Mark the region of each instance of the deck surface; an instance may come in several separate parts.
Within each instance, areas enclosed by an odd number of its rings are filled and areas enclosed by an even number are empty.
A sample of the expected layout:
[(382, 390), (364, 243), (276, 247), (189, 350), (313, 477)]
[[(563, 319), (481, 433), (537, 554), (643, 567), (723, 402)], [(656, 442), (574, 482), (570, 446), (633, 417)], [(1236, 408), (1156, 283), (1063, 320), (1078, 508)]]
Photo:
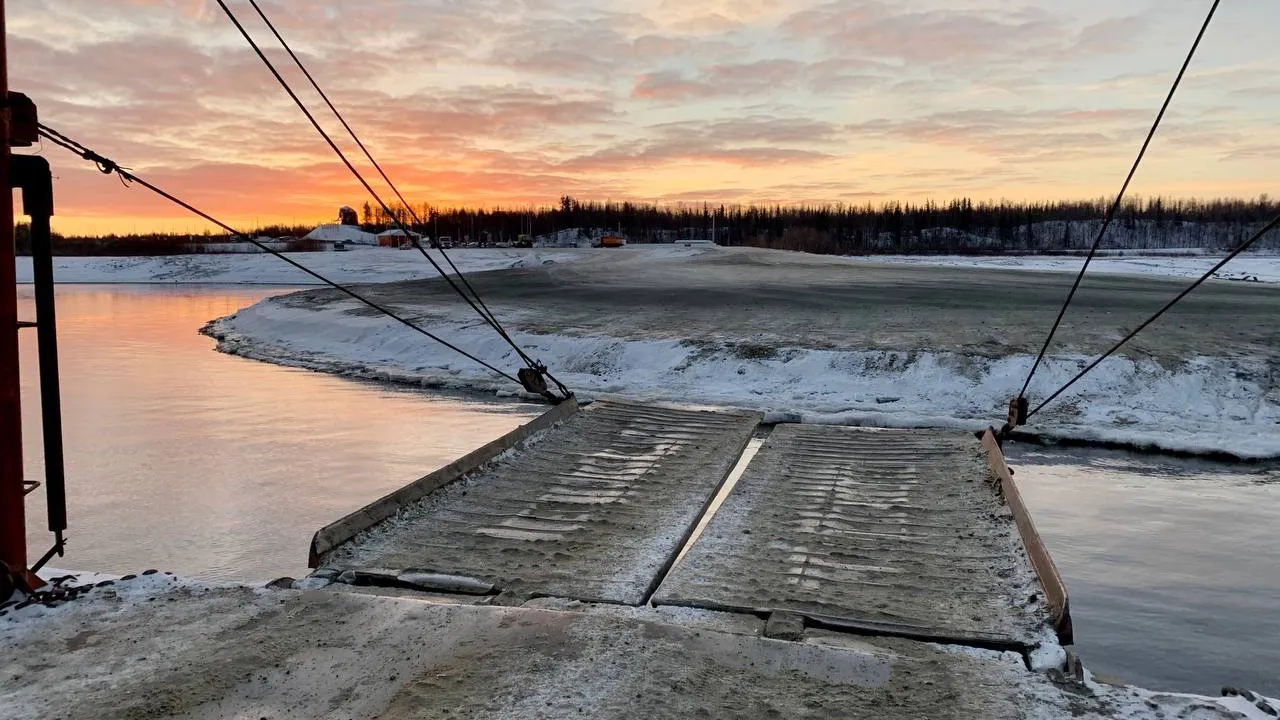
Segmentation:
[(755, 612), (790, 611), (828, 622), (905, 635), (991, 645), (1029, 645), (1044, 636), (1048, 614), (1010, 514), (987, 481), (989, 473), (980, 444), (969, 434), (949, 431), (881, 430), (809, 425), (780, 425), (772, 433), (698, 541), (665, 581), (653, 600), (659, 603)]
[[(710, 619), (683, 626), (670, 624), (657, 609), (598, 606), (577, 612), (510, 607), (431, 604), (408, 598), (371, 597), (342, 591), (284, 591), (243, 588), (161, 588), (143, 578), (103, 590), (50, 612), (33, 606), (0, 621), (0, 718), (85, 720), (316, 718), (330, 719), (539, 718), (821, 718), (1001, 720), (1023, 717), (1069, 717), (1052, 711), (1067, 700), (1041, 677), (1028, 673), (1016, 657), (979, 658), (948, 653), (928, 644), (890, 639), (829, 638), (819, 644), (773, 641)], [(1031, 699), (1033, 693), (1050, 696), (1052, 702)]]
[(492, 465), (403, 509), (397, 516), (332, 551), (321, 567), (336, 569), (420, 570), (476, 578), (519, 596), (549, 595), (638, 605), (647, 598), (738, 459), (761, 417), (753, 413), (689, 411), (610, 400), (597, 402), (534, 438), (531, 444)]

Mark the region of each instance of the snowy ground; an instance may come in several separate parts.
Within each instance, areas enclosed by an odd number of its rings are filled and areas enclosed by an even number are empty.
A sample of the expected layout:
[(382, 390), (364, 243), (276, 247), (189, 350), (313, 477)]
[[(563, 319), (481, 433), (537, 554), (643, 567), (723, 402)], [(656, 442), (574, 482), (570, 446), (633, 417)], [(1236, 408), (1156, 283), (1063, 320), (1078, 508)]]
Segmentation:
[[(600, 393), (748, 408), (812, 422), (977, 428), (1002, 422), (1005, 405), (1018, 391), (1071, 276), (1058, 274), (1029, 277), (973, 268), (919, 268), (761, 251), (707, 250), (691, 257), (628, 251), (585, 251), (579, 262), (482, 275), (475, 282), (523, 347), (548, 364), (566, 384), (588, 396)], [(1053, 436), (1113, 441), (1192, 451), (1224, 451), (1244, 457), (1280, 456), (1280, 396), (1273, 289), (1268, 285), (1216, 282), (1135, 343), (1129, 355), (1111, 358), (1036, 418), (1031, 430)], [(389, 320), (369, 313), (329, 291), (271, 299), (209, 326), (225, 351), (292, 365), (418, 384), (511, 390), (511, 385)], [(1179, 283), (1105, 276), (1088, 281), (1032, 391), (1033, 401), (1064, 383), (1093, 356), (1179, 288)], [(517, 360), (494, 333), (463, 313), (438, 284), (409, 283), (366, 288), (377, 300), (402, 308), (438, 334), (503, 368), (514, 369)]]
[[(152, 257), (55, 257), (55, 281), (63, 283), (193, 283), (308, 286), (322, 283), (271, 255), (255, 253), (158, 256)], [(436, 271), (418, 251), (375, 248), (357, 248), (347, 252), (288, 253), (288, 257), (339, 283), (363, 283), (388, 282), (437, 277)], [(459, 249), (448, 252), (448, 257), (464, 272), (529, 267), (550, 263), (574, 261), (578, 254), (575, 250)], [(18, 258), (17, 273), (19, 282), (32, 283), (31, 257)], [(442, 267), (449, 268), (438, 251), (430, 250), (430, 254)]]
[[(494, 717), (736, 717), (763, 713), (782, 717), (819, 716), (815, 710), (869, 717), (1043, 718), (1262, 720), (1273, 716), (1277, 701), (1247, 693), (1218, 698), (1154, 692), (1099, 683), (1086, 673), (1081, 681), (1059, 670), (1030, 672), (1017, 654), (810, 630), (800, 643), (765, 639), (759, 618), (685, 609), (596, 605), (546, 598), (516, 608), (438, 598), (431, 602), (324, 588), (303, 591), (195, 582), (158, 574), (109, 581), (70, 601), (47, 607), (39, 604), (1, 609), (0, 718), (57, 717), (438, 717), (458, 715)], [(103, 582), (99, 576), (65, 581), (66, 586)]]
[[(1216, 265), (1225, 255), (1149, 254), (1131, 252), (1121, 256), (1097, 256), (1090, 264), (1088, 272), (1102, 274), (1161, 276), (1195, 279)], [(1002, 256), (990, 257), (968, 256), (869, 256), (857, 260), (869, 262), (918, 265), (922, 266), (976, 268), (1078, 273), (1083, 264), (1084, 256)], [(1246, 253), (1231, 261), (1216, 274), (1217, 278), (1230, 281), (1272, 283), (1280, 283), (1280, 255)]]

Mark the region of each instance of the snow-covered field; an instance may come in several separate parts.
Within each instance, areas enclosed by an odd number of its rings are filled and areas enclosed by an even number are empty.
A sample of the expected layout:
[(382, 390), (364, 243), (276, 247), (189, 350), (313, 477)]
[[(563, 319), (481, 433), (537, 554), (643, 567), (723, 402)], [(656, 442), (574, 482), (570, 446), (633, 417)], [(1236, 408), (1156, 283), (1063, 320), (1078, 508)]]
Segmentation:
[[(1083, 265), (1084, 256), (868, 256), (856, 258), (860, 261), (879, 263), (906, 264), (924, 266), (999, 269), (1077, 273)], [(1226, 255), (1144, 254), (1131, 252), (1121, 256), (1100, 256), (1091, 261), (1088, 272), (1100, 274), (1158, 276), (1180, 278), (1196, 278), (1209, 270)], [(1247, 253), (1234, 259), (1218, 272), (1216, 277), (1223, 280), (1246, 282), (1280, 283), (1280, 255)]]
[[(255, 254), (208, 254), (141, 257), (55, 257), (55, 281), (65, 283), (187, 283), (309, 286), (323, 283), (271, 255)], [(391, 282), (436, 277), (436, 271), (418, 251), (375, 248), (358, 248), (347, 252), (289, 253), (288, 257), (339, 283)], [(539, 266), (546, 263), (573, 262), (579, 256), (576, 250), (458, 249), (448, 252), (448, 257), (464, 272)], [(19, 282), (32, 283), (32, 266), (30, 257), (18, 258), (17, 275)], [(444, 268), (449, 269), (438, 251), (430, 250), (431, 256)]]

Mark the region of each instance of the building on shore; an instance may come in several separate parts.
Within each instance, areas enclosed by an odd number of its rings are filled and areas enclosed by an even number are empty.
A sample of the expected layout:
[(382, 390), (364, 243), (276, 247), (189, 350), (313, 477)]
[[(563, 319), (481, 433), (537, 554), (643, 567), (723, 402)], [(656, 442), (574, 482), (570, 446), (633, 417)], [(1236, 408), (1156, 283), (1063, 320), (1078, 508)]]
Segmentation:
[(421, 241), (423, 236), (421, 234), (411, 231), (399, 229), (390, 229), (377, 235), (377, 243), (379, 247), (404, 248), (411, 248)]

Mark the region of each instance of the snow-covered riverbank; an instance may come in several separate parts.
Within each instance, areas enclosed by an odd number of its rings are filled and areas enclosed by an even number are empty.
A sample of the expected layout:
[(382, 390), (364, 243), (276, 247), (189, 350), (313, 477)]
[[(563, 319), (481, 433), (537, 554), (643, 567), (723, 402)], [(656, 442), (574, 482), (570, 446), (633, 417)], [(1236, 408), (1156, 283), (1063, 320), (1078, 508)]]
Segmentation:
[[(210, 254), (122, 257), (55, 257), (55, 282), (66, 283), (191, 283), (306, 286), (319, 285), (319, 281), (270, 254)], [(288, 253), (288, 257), (338, 283), (368, 283), (401, 281), (437, 277), (437, 272), (418, 251), (375, 248), (361, 248), (347, 252)], [(460, 249), (449, 251), (448, 256), (461, 271), (469, 272), (537, 266), (546, 263), (571, 262), (578, 258), (579, 250), (495, 249)], [(20, 257), (16, 266), (19, 283), (32, 283), (31, 257)], [(438, 251), (430, 250), (430, 254), (442, 267), (449, 268)]]
[[(1033, 359), (1028, 343), (1009, 345), (1044, 333), (1038, 310), (1018, 326), (990, 315), (981, 297), (999, 291), (1002, 277), (982, 269), (946, 270), (947, 278), (916, 270), (904, 281), (912, 288), (901, 303), (886, 295), (899, 282), (893, 265), (874, 264), (880, 277), (871, 277), (866, 263), (785, 253), (715, 250), (701, 257), (654, 256), (633, 249), (603, 256), (586, 251), (572, 271), (494, 281), (490, 304), (510, 300), (501, 315), (519, 342), (578, 392), (748, 408), (811, 422), (979, 429), (1002, 421), (1008, 399), (1017, 394)], [(1194, 325), (1185, 325), (1190, 344), (1154, 330), (1147, 354), (1109, 359), (1043, 412), (1029, 429), (1053, 437), (1108, 441), (1196, 452), (1225, 452), (1249, 458), (1280, 456), (1280, 392), (1273, 385), (1272, 360), (1199, 340)], [(511, 384), (389, 319), (359, 311), (348, 301), (295, 302), (280, 297), (209, 325), (223, 350), (273, 362), (399, 382), (512, 391)], [(415, 314), (429, 330), (511, 372), (519, 360), (491, 330), (414, 287), (380, 298)], [(1058, 347), (1031, 385), (1032, 398), (1044, 396), (1064, 383), (1092, 358), (1089, 353)], [(939, 308), (956, 279), (979, 278), (974, 309), (942, 322)], [(1130, 320), (1107, 312), (1096, 340), (1106, 342)], [(1059, 295), (1033, 286), (1023, 292), (1053, 306)], [(848, 282), (870, 288), (852, 301), (839, 294)], [(884, 337), (890, 324), (905, 328), (872, 345), (859, 345), (865, 337)], [(619, 283), (627, 283), (606, 301), (598, 297)], [(776, 304), (750, 308), (756, 294)], [(1118, 299), (1130, 299), (1129, 284), (1120, 283)], [(992, 330), (974, 337), (969, 331), (982, 323)], [(1167, 258), (1157, 268), (1178, 267), (1179, 259)], [(863, 317), (861, 326), (830, 324)], [(1147, 287), (1158, 298), (1171, 291)], [(1242, 342), (1234, 333), (1219, 341)], [(1074, 329), (1063, 337), (1080, 340)]]
[[(977, 430), (999, 421), (1009, 398), (1016, 395), (1033, 359), (1030, 355), (988, 359), (943, 352), (845, 351), (707, 344), (694, 341), (642, 340), (538, 334), (516, 331), (513, 337), (531, 354), (549, 365), (562, 381), (587, 396), (611, 393), (642, 399), (676, 401), (764, 410), (774, 418), (862, 425), (958, 427)], [(1170, 369), (1153, 362), (1114, 357), (1087, 376), (1030, 428), (1051, 436), (1111, 441), (1198, 452), (1223, 451), (1246, 457), (1280, 456), (1280, 406), (1259, 381), (1268, 373), (1265, 363), (1204, 357)], [(224, 351), (289, 365), (412, 384), (512, 391), (513, 385), (387, 318), (347, 312), (355, 307), (345, 303), (319, 311), (269, 300), (211, 324), (208, 329)], [(504, 369), (517, 368), (518, 359), (490, 329), (472, 322), (431, 322), (428, 329)], [(1037, 377), (1036, 387), (1054, 388), (1069, 379), (1088, 359), (1081, 356), (1050, 359)]]
[[(270, 255), (255, 253), (158, 256), (150, 257), (55, 257), (55, 280), (66, 283), (178, 283), (316, 285), (320, 282)], [(436, 272), (418, 252), (377, 248), (358, 248), (348, 252), (289, 253), (289, 257), (337, 281), (345, 283), (391, 282), (436, 277)], [(1083, 256), (890, 256), (828, 257), (832, 261), (863, 263), (1075, 273), (1083, 264)], [(1128, 250), (1123, 256), (1107, 255), (1096, 258), (1090, 265), (1089, 273), (1182, 278), (1198, 277), (1222, 257), (1197, 254), (1146, 254)], [(613, 250), (557, 249), (454, 249), (447, 254), (464, 273), (582, 261)], [(1217, 275), (1222, 280), (1280, 284), (1280, 255), (1249, 253), (1231, 262)], [(645, 253), (656, 258), (695, 254), (703, 251), (673, 245), (661, 246), (633, 246), (620, 252)], [(17, 263), (18, 282), (32, 282), (31, 258), (19, 257)], [(432, 249), (431, 256), (445, 266), (440, 254)]]
[[(287, 284), (306, 287), (320, 282), (269, 254), (201, 255), (131, 256), (127, 258), (54, 258), (54, 278), (60, 283), (152, 283)], [(435, 277), (435, 269), (416, 251), (360, 248), (347, 252), (290, 252), (289, 257), (339, 282), (393, 282)], [(1076, 273), (1084, 262), (1083, 255), (1021, 255), (999, 256), (952, 255), (870, 255), (837, 259), (857, 263), (920, 265), (941, 268), (973, 268), (1062, 273)], [(1128, 250), (1122, 255), (1100, 255), (1089, 266), (1090, 273), (1179, 278), (1193, 278), (1213, 267), (1222, 256), (1194, 254), (1149, 254)], [(448, 251), (448, 257), (465, 273), (587, 260), (602, 250), (515, 249), (462, 249)], [(1227, 281), (1280, 283), (1280, 255), (1250, 253), (1234, 260), (1216, 276)], [(633, 246), (625, 252), (644, 252), (657, 258), (694, 254), (701, 251), (669, 246)], [(31, 258), (18, 258), (18, 282), (32, 282)], [(434, 259), (444, 266), (440, 252), (430, 251)]]

